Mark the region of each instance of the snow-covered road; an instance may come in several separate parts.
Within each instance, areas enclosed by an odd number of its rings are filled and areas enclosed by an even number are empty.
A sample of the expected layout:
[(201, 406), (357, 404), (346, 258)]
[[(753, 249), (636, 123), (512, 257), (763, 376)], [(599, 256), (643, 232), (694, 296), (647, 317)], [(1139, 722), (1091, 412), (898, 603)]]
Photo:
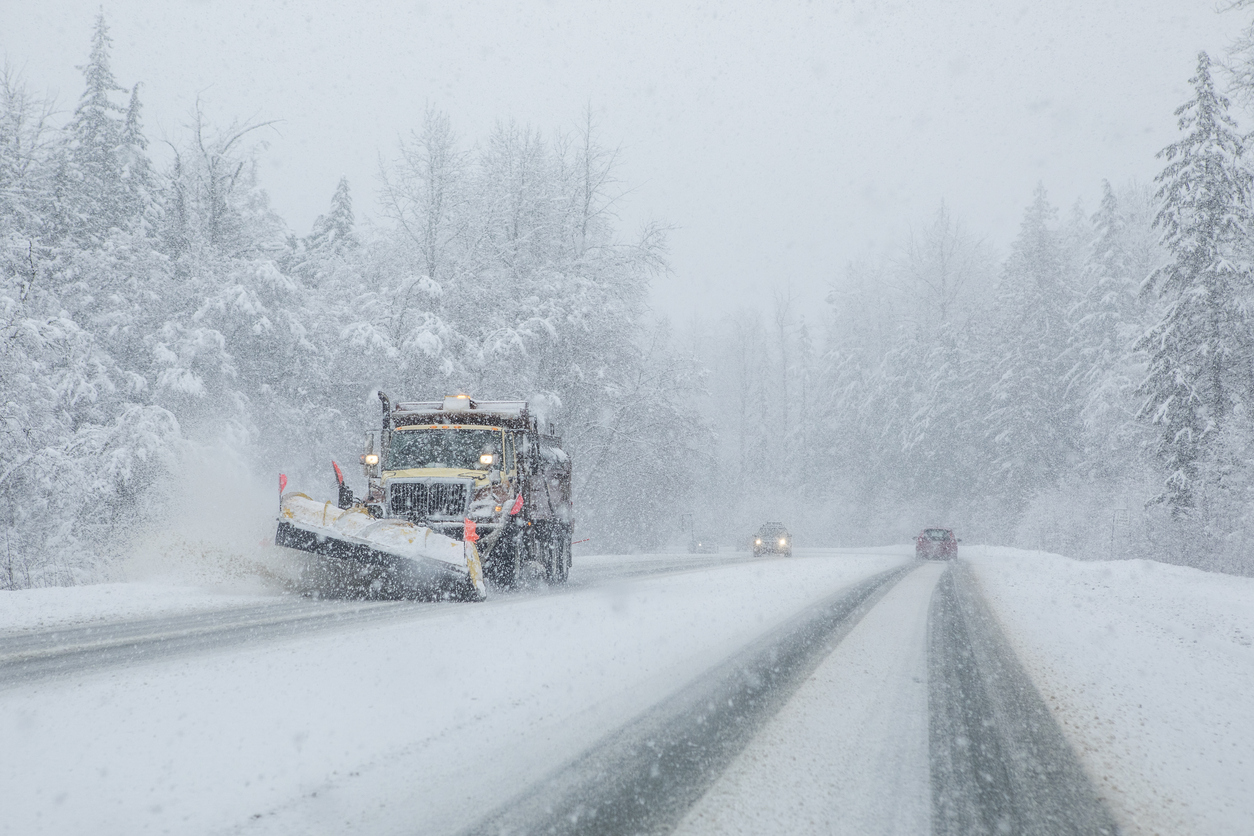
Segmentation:
[[(795, 559), (673, 555), (583, 558), (566, 588), (511, 591), (478, 605), (311, 601), (285, 596), (225, 596), (124, 587), (0, 594), (0, 833), (428, 834), (521, 832), (854, 833), (1100, 832), (1118, 827), (1125, 833), (1254, 833), (1254, 794), (1246, 763), (1254, 735), (1243, 688), (1254, 685), (1254, 581), (1141, 563), (1084, 564), (1049, 555), (971, 548), (959, 565), (914, 564), (907, 549), (801, 551)], [(1185, 703), (1203, 706), (1209, 716), (1179, 717)], [(1147, 672), (1155, 655), (1171, 666)]]
[(423, 617), (358, 623), (342, 630), (323, 630), (84, 673), (11, 685), (0, 693), (0, 748), (22, 755), (0, 762), (0, 797), (20, 800), (0, 824), (14, 833), (254, 832), (259, 833), (443, 833), (463, 828), (769, 630), (834, 592), (903, 561), (891, 554), (718, 563), (677, 573), (673, 559), (586, 561), (572, 576), (572, 588), (554, 593), (506, 594), (485, 605), (426, 605)]
[(927, 716), (927, 605), (944, 565), (934, 564), (921, 567), (892, 588), (806, 680), (789, 702), (762, 730), (687, 815), (677, 834), (745, 834), (765, 836), (803, 832), (837, 834), (928, 833), (930, 822)]
[[(128, 666), (179, 655), (228, 650), (238, 645), (268, 642), (292, 636), (306, 636), (320, 630), (340, 630), (353, 625), (375, 621), (413, 620), (436, 616), (457, 604), (434, 603), (309, 600), (300, 597), (256, 600), (237, 596), (181, 598), (168, 594), (127, 595), (123, 585), (115, 585), (94, 596), (69, 596), (79, 605), (57, 610), (55, 598), (66, 600), (62, 590), (41, 590), (28, 598), (25, 614), (17, 608), (0, 625), (0, 688), (51, 676), (72, 676), (109, 667)], [(554, 594), (644, 575), (659, 576), (745, 562), (747, 557), (731, 555), (718, 558), (677, 559), (670, 555), (609, 562), (593, 559), (568, 586), (553, 589), (540, 584), (520, 592), (496, 592), (503, 601), (514, 595)], [(107, 592), (123, 599), (126, 615), (144, 614), (147, 618), (110, 618), (116, 604)], [(190, 612), (170, 607), (171, 598), (189, 605)], [(43, 597), (54, 597), (53, 603), (39, 601)], [(3, 626), (24, 627), (5, 632)]]

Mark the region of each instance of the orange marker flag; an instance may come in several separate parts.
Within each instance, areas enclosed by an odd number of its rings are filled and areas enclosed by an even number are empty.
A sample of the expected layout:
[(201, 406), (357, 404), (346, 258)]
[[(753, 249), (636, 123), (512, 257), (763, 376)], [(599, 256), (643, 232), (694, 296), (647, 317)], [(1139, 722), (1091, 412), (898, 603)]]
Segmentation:
[(476, 523), (472, 520), (468, 518), (464, 518), (464, 540), (468, 542), (476, 542), (479, 538), (476, 532)]

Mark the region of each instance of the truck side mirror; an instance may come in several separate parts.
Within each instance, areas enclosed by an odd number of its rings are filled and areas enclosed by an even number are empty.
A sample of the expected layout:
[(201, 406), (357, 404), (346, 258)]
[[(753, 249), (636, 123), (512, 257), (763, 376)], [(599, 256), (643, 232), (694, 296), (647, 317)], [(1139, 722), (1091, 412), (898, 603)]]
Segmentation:
[(351, 488), (345, 483), (343, 474), (338, 464), (333, 459), (332, 463), (338, 486), (338, 507), (341, 509), (347, 509), (352, 507), (355, 502), (355, 499)]

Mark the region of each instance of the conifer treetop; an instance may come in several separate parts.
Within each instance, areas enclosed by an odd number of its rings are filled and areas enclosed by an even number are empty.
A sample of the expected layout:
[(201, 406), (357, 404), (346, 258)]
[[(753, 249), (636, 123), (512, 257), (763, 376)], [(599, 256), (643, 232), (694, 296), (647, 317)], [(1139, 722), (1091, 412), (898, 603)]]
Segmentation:
[(112, 101), (109, 97), (110, 93), (124, 91), (113, 76), (110, 64), (110, 48), (112, 44), (103, 10), (97, 16), (92, 37), (92, 47), (88, 63), (77, 68), (82, 71), (86, 82), (86, 86), (76, 110), (76, 116), (89, 109), (110, 110), (123, 113), (123, 108)]
[(1215, 90), (1210, 70), (1211, 62), (1206, 52), (1199, 53), (1197, 72), (1190, 80), (1195, 90), (1195, 96), (1175, 111), (1182, 137), (1158, 153), (1169, 162), (1154, 180), (1160, 185), (1156, 195), (1161, 207), (1154, 222), (1163, 232), (1163, 242), (1177, 257), (1172, 264), (1158, 270), (1150, 282), (1180, 283), (1183, 270), (1188, 273), (1206, 269), (1225, 256), (1219, 250), (1222, 244), (1241, 241), (1249, 225), (1249, 201), (1253, 186), (1250, 173), (1241, 162), (1245, 149), (1245, 142), (1228, 110), (1230, 101)]

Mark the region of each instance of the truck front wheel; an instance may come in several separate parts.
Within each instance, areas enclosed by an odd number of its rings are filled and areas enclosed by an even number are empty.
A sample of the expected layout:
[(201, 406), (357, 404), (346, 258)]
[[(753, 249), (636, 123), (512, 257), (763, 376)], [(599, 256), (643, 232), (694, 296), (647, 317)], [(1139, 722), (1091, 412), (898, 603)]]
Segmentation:
[(565, 583), (568, 579), (571, 553), (571, 536), (568, 526), (556, 524), (547, 524), (537, 538), (542, 555), (546, 578), (551, 583)]
[(518, 584), (521, 574), (521, 568), (525, 558), (524, 534), (520, 529), (506, 532), (494, 546), (484, 565), (484, 574), (496, 584), (503, 587), (513, 587)]
[(571, 535), (568, 529), (558, 529), (553, 547), (555, 562), (555, 570), (551, 576), (556, 583), (566, 583), (569, 577), (569, 571), (571, 564)]

